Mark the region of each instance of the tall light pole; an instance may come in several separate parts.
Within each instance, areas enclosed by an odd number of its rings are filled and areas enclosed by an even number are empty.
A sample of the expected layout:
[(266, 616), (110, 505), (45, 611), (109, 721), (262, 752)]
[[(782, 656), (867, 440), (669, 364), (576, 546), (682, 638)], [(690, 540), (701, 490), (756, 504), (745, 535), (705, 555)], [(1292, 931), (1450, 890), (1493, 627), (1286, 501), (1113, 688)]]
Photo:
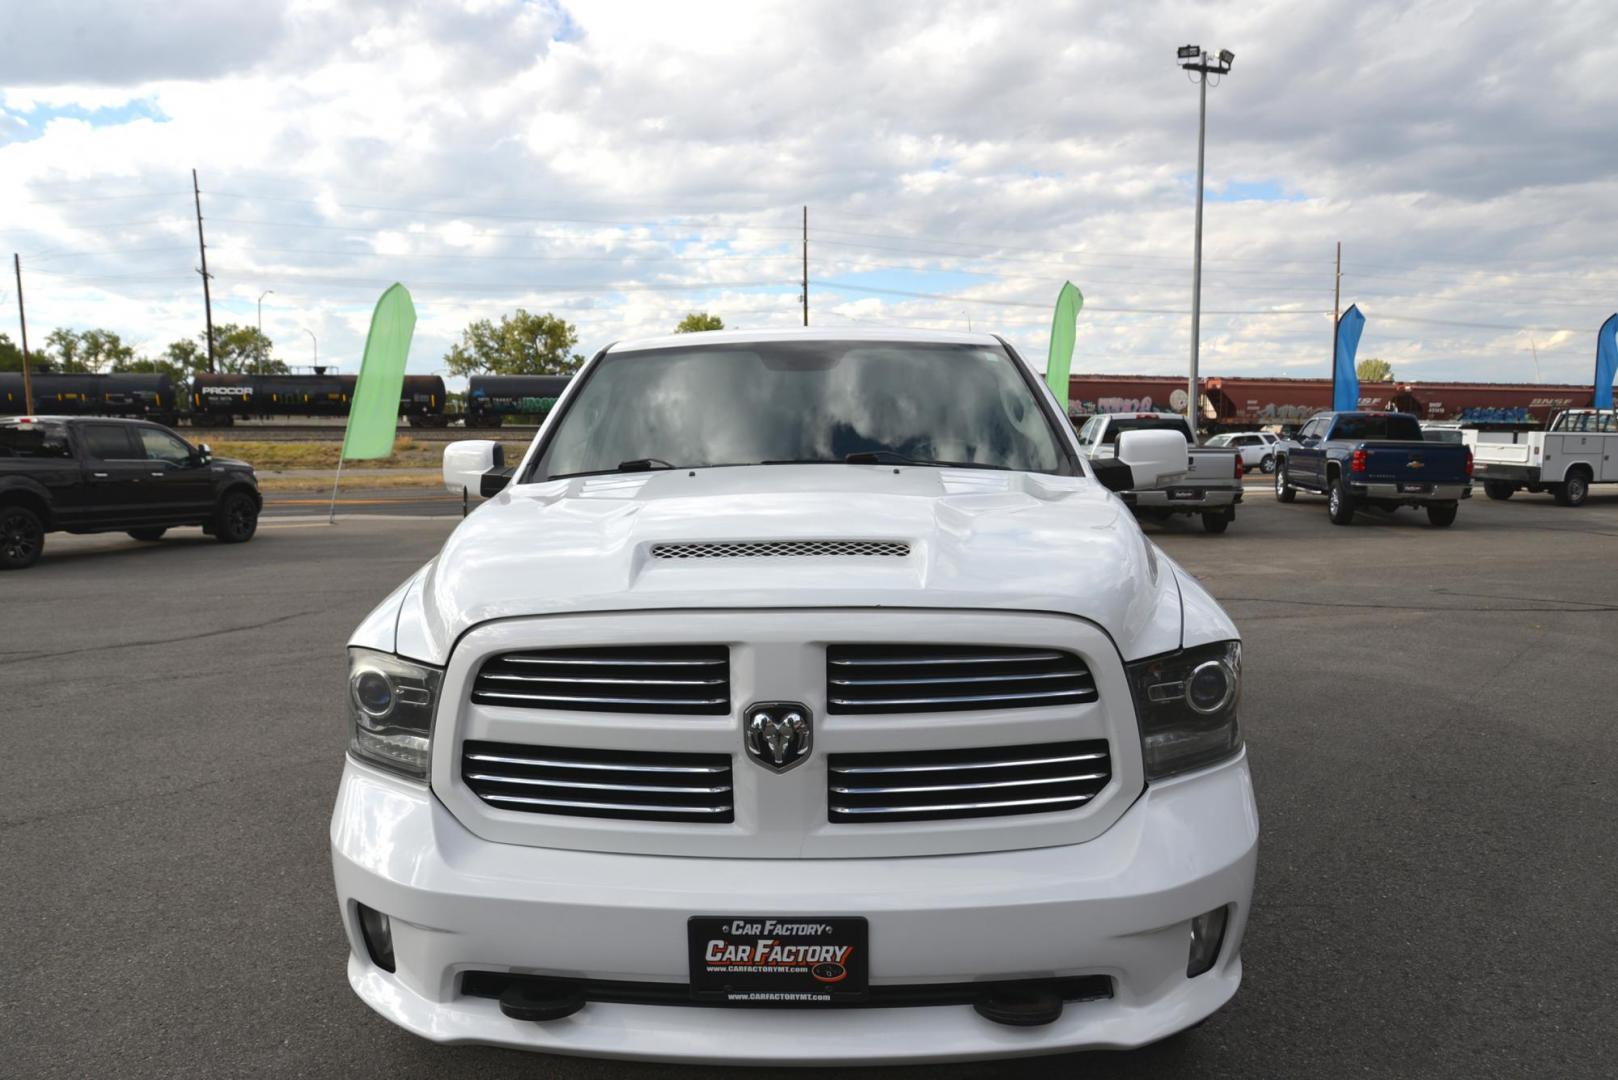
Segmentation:
[(259, 374), (262, 374), (262, 367), (264, 358), (263, 349), (262, 320), (262, 301), (264, 296), (273, 294), (275, 290), (264, 290), (259, 296), (257, 302), (257, 321), (258, 339), (256, 343), (257, 347), (258, 359), (257, 369)]
[(312, 366), (318, 367), (318, 341), (313, 331), (305, 327), (305, 331), (311, 338), (313, 349), (313, 357)]
[(1187, 409), (1187, 418), (1194, 436), (1199, 429), (1199, 372), (1200, 301), (1205, 140), (1206, 128), (1206, 95), (1209, 75), (1223, 75), (1229, 72), (1235, 55), (1229, 50), (1221, 50), (1214, 61), (1197, 45), (1187, 45), (1179, 48), (1177, 53), (1180, 65), (1185, 71), (1198, 73), (1200, 88), (1193, 284), (1190, 360)]

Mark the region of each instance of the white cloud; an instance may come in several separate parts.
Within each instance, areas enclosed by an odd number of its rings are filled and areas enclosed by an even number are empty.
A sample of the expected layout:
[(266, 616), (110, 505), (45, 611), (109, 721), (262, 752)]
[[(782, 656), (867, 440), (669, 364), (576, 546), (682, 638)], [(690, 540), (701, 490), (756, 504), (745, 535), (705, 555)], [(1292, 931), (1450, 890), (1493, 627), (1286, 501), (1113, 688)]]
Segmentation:
[[(1196, 95), (1171, 60), (1183, 40), (1235, 49), (1236, 68), (1209, 97), (1209, 191), (1276, 190), (1287, 198), (1208, 202), (1202, 363), (1206, 372), (1326, 373), (1334, 242), (1345, 243), (1344, 295), (1370, 317), (1362, 350), (1426, 378), (1530, 379), (1536, 346), (1543, 379), (1586, 380), (1594, 329), (1618, 301), (1618, 274), (1606, 269), (1618, 182), (1610, 119), (1618, 102), (1618, 14), (1607, 4), (1188, 4), (770, 3), (545, 3), (217, 5), (173, 0), (145, 5), (6, 5), (0, 19), (0, 235), (23, 254), (34, 325), (106, 325), (153, 348), (201, 329), (189, 168), (201, 174), (219, 321), (250, 321), (266, 288), (265, 327), (286, 360), (305, 363), (312, 330), (323, 357), (353, 366), (361, 350), (369, 303), (394, 279), (412, 287), (420, 317), (411, 368), (431, 371), (462, 325), (524, 304), (576, 321), (587, 344), (669, 329), (687, 309), (716, 310), (735, 326), (796, 323), (800, 206), (811, 205), (811, 317), (850, 326), (911, 324), (995, 329), (1042, 357), (1051, 301), (1066, 277), (1085, 290), (1075, 370), (1180, 372), (1187, 350)], [(889, 292), (832, 291), (839, 280)], [(118, 118), (137, 101), (156, 117)]]

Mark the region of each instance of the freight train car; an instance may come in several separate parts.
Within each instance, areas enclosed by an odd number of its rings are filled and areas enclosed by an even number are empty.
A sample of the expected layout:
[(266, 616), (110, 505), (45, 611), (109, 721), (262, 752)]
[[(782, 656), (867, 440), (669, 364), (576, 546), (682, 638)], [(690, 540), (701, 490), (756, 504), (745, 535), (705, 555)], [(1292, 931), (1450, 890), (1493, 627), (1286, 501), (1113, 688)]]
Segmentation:
[[(78, 374), (36, 374), (32, 376), (33, 413), (43, 415), (99, 415), (150, 419), (161, 423), (172, 424), (181, 405), (171, 377), (165, 374), (125, 373), (101, 374), (82, 373)], [(22, 375), (18, 373), (0, 374), (0, 414), (14, 415), (28, 412)]]
[(482, 428), (500, 427), (506, 416), (522, 416), (543, 419), (555, 404), (570, 380), (571, 375), (517, 376), (500, 376), (478, 375), (469, 379), (467, 398), (466, 426)]
[[(1407, 412), (1427, 421), (1452, 421), (1475, 427), (1507, 430), (1544, 427), (1556, 413), (1568, 408), (1588, 407), (1594, 398), (1591, 387), (1565, 384), (1433, 383), (1395, 381), (1384, 383), (1361, 382), (1358, 409)], [(1203, 430), (1211, 433), (1269, 426), (1293, 427), (1332, 405), (1330, 379), (1213, 377), (1203, 380), (1199, 411)], [(1109, 412), (1162, 411), (1185, 412), (1186, 380), (1176, 376), (1122, 376), (1080, 375), (1070, 379), (1070, 414), (1077, 417)]]
[[(347, 417), (357, 380), (356, 376), (334, 374), (290, 375), (214, 374), (200, 373), (191, 380), (190, 419), (195, 426), (227, 426), (240, 419), (283, 417)], [(440, 376), (408, 375), (404, 377), (399, 413), (414, 426), (445, 426), (445, 388)]]

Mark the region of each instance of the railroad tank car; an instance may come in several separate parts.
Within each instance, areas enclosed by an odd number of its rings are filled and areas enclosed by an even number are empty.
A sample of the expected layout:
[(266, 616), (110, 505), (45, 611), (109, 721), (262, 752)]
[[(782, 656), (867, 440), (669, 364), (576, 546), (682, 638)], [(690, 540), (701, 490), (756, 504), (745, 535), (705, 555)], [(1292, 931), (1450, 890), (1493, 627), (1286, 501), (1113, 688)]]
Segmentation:
[(506, 376), (476, 375), (469, 378), (467, 397), (466, 426), (484, 428), (500, 427), (506, 416), (528, 416), (543, 418), (555, 404), (570, 380), (571, 375)]
[[(42, 415), (100, 415), (151, 419), (161, 423), (173, 424), (180, 406), (173, 380), (168, 374), (144, 373), (119, 373), (103, 374), (85, 373), (57, 374), (45, 373), (32, 375), (33, 412)], [(21, 373), (0, 373), (0, 413), (18, 414), (28, 411)]]
[[(190, 391), (191, 421), (198, 426), (230, 425), (237, 419), (281, 417), (347, 417), (358, 378), (353, 375), (325, 374), (275, 374), (271, 375), (200, 373), (192, 378)], [(413, 426), (443, 426), (447, 421), (445, 414), (445, 390), (442, 378), (435, 375), (406, 375), (401, 389), (400, 415), (408, 418)]]

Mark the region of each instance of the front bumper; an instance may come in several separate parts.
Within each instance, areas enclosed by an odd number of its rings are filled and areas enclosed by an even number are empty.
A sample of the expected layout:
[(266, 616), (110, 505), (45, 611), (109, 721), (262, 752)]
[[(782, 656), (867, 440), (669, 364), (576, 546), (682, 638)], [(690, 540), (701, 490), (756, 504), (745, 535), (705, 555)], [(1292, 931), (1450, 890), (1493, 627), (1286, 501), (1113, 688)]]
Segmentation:
[[(330, 829), (336, 889), (350, 941), (349, 979), (361, 999), (396, 1024), (435, 1042), (488, 1044), (597, 1057), (759, 1064), (917, 1062), (1032, 1055), (1082, 1048), (1127, 1048), (1154, 1042), (1201, 1020), (1231, 999), (1241, 978), (1240, 951), (1256, 866), (1257, 818), (1246, 757), (1148, 788), (1109, 830), (1083, 844), (981, 854), (832, 860), (753, 860), (594, 853), (493, 843), (470, 834), (426, 788), (348, 761)], [(753, 1009), (593, 1003), (564, 1020), (539, 1023), (508, 1019), (495, 1001), (460, 993), (464, 971), (513, 972), (575, 978), (684, 984), (687, 976), (686, 919), (695, 914), (785, 914), (866, 916), (870, 924), (872, 986), (1103, 975), (1114, 980), (1111, 999), (1070, 1004), (1055, 1023), (1023, 1029), (993, 1024), (965, 1005), (851, 1009)], [(1186, 978), (1190, 919), (1227, 903), (1231, 917), (1218, 961), (1205, 975)], [(388, 973), (372, 963), (359, 932), (357, 903), (390, 916), (397, 972)]]

